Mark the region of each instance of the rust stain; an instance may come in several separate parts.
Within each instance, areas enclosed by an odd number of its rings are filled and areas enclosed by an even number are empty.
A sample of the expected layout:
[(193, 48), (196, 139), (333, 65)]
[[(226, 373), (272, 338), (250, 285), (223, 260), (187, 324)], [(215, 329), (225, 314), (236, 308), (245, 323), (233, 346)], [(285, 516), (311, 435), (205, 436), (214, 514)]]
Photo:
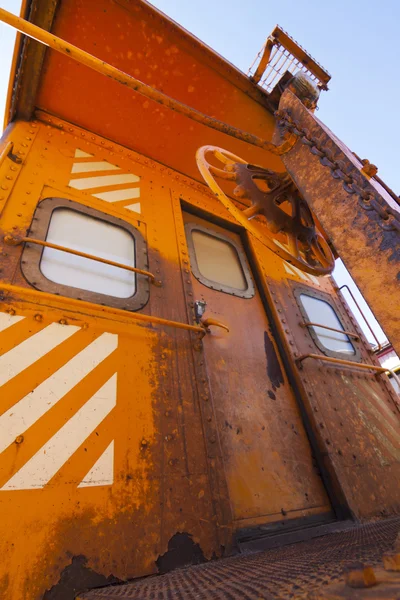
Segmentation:
[(169, 540), (167, 552), (157, 558), (156, 562), (160, 575), (177, 568), (189, 565), (194, 565), (207, 562), (200, 545), (194, 542), (191, 534), (184, 532), (178, 532)]
[[(266, 330), (264, 333), (264, 345), (267, 362), (267, 373), (272, 385), (274, 391), (282, 385), (284, 384), (284, 381), (282, 372), (276, 352), (273, 344)], [(271, 398), (273, 397), (269, 394)]]

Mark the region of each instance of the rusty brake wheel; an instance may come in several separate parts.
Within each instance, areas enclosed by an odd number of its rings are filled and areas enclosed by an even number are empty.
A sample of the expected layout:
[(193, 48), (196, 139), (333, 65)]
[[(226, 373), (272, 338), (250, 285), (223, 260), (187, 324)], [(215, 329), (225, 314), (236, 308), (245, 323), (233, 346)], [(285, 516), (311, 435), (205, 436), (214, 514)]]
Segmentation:
[[(312, 212), (288, 175), (275, 172), (248, 163), (243, 159), (222, 148), (211, 146), (202, 146), (196, 153), (197, 165), (205, 181), (225, 207), (240, 224), (263, 244), (289, 263), (308, 273), (319, 276), (331, 273), (334, 267), (334, 257), (325, 238), (316, 225)], [(250, 200), (250, 205), (241, 211), (225, 193), (215, 179), (222, 179), (236, 184), (232, 194), (240, 201)], [(253, 220), (257, 216), (265, 217), (266, 227), (259, 219)], [(211, 160), (219, 166), (212, 164)]]

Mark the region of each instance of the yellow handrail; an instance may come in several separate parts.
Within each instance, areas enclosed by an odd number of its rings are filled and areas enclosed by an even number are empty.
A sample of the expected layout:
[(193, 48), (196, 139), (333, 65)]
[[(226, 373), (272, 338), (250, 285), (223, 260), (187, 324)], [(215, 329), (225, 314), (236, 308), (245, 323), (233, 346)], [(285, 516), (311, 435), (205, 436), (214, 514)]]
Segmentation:
[(329, 362), (345, 366), (357, 367), (362, 369), (373, 370), (380, 374), (387, 373), (391, 373), (393, 377), (396, 381), (400, 388), (400, 379), (393, 370), (375, 365), (360, 363), (355, 362), (347, 360), (330, 357), (311, 353), (309, 354), (305, 354), (296, 359), (296, 363), (299, 367), (302, 361), (308, 358)]
[(0, 157), (0, 167), (2, 166), (5, 160), (9, 155), (12, 152), (14, 145), (12, 141), (8, 141), (5, 146), (1, 152)]
[(10, 235), (6, 235), (3, 239), (6, 244), (11, 245), (18, 245), (22, 243), (31, 243), (45, 247), (51, 248), (57, 250), (106, 264), (130, 271), (136, 273), (141, 274), (148, 277), (154, 285), (160, 286), (161, 282), (156, 280), (155, 275), (148, 271), (113, 261), (69, 248), (34, 238), (28, 237), (19, 237)]
[(250, 133), (244, 131), (217, 119), (211, 117), (161, 92), (120, 70), (45, 30), (5, 10), (0, 7), (0, 20), (35, 40), (72, 59), (114, 80), (152, 100), (189, 118), (206, 126), (278, 155), (282, 155), (293, 147), (297, 140), (297, 136), (292, 135), (279, 146)]
[(359, 336), (356, 334), (352, 332), (350, 332), (346, 330), (341, 330), (327, 326), (322, 324), (311, 322), (301, 322), (300, 325), (302, 327), (318, 327), (329, 330), (334, 332), (341, 333), (350, 337), (352, 337), (357, 340), (359, 340)]

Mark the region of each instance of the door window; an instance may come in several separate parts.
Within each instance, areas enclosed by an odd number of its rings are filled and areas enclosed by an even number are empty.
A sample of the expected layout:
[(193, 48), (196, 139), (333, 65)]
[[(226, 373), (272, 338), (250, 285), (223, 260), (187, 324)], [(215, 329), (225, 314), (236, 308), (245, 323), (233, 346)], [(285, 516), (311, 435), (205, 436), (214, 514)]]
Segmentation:
[(233, 239), (208, 228), (192, 223), (187, 223), (186, 228), (192, 271), (196, 278), (206, 286), (219, 291), (246, 298), (254, 297), (254, 287), (243, 250), (235, 244)]

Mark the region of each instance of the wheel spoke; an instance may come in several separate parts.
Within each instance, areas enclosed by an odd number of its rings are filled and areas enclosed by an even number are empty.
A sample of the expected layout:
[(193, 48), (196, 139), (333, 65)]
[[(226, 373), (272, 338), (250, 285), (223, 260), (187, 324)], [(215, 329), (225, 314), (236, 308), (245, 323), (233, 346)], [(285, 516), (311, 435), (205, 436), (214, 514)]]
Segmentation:
[(208, 169), (210, 173), (219, 178), (231, 181), (236, 181), (236, 173), (234, 172), (229, 172), (222, 169), (217, 168), (212, 165), (208, 164)]
[(287, 238), (289, 251), (290, 253), (295, 259), (299, 260), (300, 258), (299, 250), (298, 245), (298, 241), (296, 236), (289, 234), (287, 234)]
[(242, 211), (245, 216), (248, 219), (250, 219), (261, 212), (261, 208), (259, 205), (255, 204), (247, 208)]

